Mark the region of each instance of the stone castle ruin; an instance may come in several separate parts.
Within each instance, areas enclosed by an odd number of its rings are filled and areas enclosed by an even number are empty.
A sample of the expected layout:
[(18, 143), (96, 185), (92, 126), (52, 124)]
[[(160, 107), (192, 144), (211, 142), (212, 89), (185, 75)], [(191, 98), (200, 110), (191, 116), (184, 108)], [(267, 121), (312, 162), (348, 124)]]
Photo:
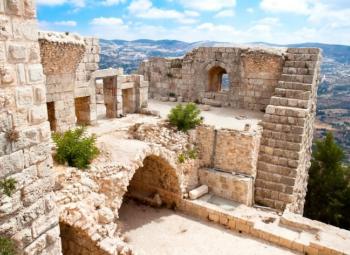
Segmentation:
[[(350, 254), (350, 232), (302, 217), (309, 167), (321, 54), (320, 49), (306, 48), (270, 49), (231, 47), (197, 48), (180, 59), (152, 59), (141, 64), (138, 74), (125, 75), (121, 69), (99, 70), (99, 43), (97, 38), (84, 38), (73, 33), (38, 32), (34, 0), (0, 0), (0, 180), (11, 178), (16, 180), (15, 192), (10, 197), (0, 192), (0, 235), (13, 239), (18, 254), (58, 254), (136, 254), (124, 237), (120, 217), (121, 209), (128, 199), (135, 199), (154, 206), (164, 205), (204, 220), (209, 220), (237, 232), (246, 234), (245, 238), (253, 237), (292, 251), (308, 254)], [(97, 144), (101, 152), (88, 169), (82, 170), (55, 164), (52, 157), (51, 131), (67, 131), (82, 124), (88, 126), (88, 133), (97, 135)], [(195, 102), (208, 111), (205, 123), (186, 133), (180, 132), (169, 126), (162, 116), (163, 107), (169, 104), (168, 100), (183, 102)], [(198, 155), (180, 162), (178, 157), (196, 149)], [(13, 133), (19, 134), (15, 139), (9, 139)]]

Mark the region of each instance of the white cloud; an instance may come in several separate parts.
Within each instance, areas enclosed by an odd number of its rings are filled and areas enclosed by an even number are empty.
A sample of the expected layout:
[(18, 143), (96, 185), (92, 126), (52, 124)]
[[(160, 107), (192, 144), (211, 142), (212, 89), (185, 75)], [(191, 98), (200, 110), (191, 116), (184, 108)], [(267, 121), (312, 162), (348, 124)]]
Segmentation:
[(215, 17), (222, 18), (229, 17), (233, 17), (234, 15), (234, 11), (232, 10), (225, 10), (218, 12), (215, 16)]
[(85, 0), (38, 0), (36, 1), (38, 5), (54, 6), (58, 5), (69, 4), (79, 8), (85, 7), (86, 5), (86, 4)]
[(123, 3), (127, 0), (103, 0), (101, 4), (105, 6), (110, 6), (117, 5), (121, 3)]
[(105, 25), (109, 26), (120, 25), (124, 25), (124, 23), (122, 19), (113, 17), (97, 17), (99, 18), (94, 18), (90, 23), (90, 24), (95, 25), (101, 25), (105, 26)]
[(260, 4), (260, 7), (264, 10), (270, 12), (276, 12), (274, 13), (281, 12), (286, 12), (300, 14), (308, 14), (310, 11), (310, 5), (312, 1), (313, 0), (262, 0)]
[(236, 3), (236, 0), (180, 0), (180, 3), (187, 8), (196, 10), (205, 11), (217, 11), (221, 10), (225, 8), (231, 8), (235, 7)]
[(180, 12), (175, 10), (169, 9), (164, 9), (158, 8), (153, 6), (152, 2), (149, 0), (135, 0), (131, 2), (128, 8), (131, 14), (137, 17), (147, 19), (167, 19), (174, 20), (180, 23), (185, 24), (192, 24), (198, 21), (193, 17), (198, 17), (199, 13), (192, 11), (188, 11)]
[(255, 12), (253, 8), (248, 8), (245, 10), (249, 13), (254, 13)]
[(68, 20), (66, 21), (57, 21), (53, 23), (54, 25), (63, 26), (73, 27), (77, 26), (77, 22), (76, 21)]

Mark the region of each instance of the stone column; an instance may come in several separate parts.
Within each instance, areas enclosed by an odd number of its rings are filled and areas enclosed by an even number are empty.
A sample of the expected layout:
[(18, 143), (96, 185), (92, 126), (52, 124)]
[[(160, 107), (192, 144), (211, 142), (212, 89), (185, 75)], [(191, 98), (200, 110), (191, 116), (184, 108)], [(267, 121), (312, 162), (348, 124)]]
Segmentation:
[(58, 214), (53, 193), (54, 180), (50, 147), (50, 127), (47, 119), (46, 96), (43, 71), (40, 58), (36, 17), (35, 1), (29, 0), (0, 0), (0, 7), (0, 112), (0, 180), (13, 179), (17, 182), (14, 192), (11, 196), (7, 196), (0, 190), (0, 235), (9, 237), (14, 240), (18, 254), (61, 254), (61, 244), (59, 235)]

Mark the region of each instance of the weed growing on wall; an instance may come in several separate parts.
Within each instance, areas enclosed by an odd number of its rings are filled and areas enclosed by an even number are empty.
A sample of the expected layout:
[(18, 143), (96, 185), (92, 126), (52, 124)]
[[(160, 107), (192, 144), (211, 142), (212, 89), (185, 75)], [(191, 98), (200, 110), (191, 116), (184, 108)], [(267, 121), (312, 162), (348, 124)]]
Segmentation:
[(16, 254), (15, 251), (13, 242), (9, 238), (1, 236), (0, 237), (0, 254), (3, 255), (14, 255)]
[(170, 114), (168, 115), (168, 119), (171, 124), (175, 126), (180, 130), (185, 132), (189, 130), (194, 128), (202, 123), (203, 121), (202, 117), (200, 115), (200, 111), (196, 104), (192, 103), (189, 103), (185, 105), (179, 104), (171, 110)]
[(83, 126), (73, 130), (66, 131), (65, 133), (53, 133), (53, 139), (57, 147), (57, 151), (55, 157), (56, 161), (61, 164), (66, 164), (66, 162), (69, 166), (76, 167), (82, 169), (86, 169), (90, 164), (93, 159), (99, 154), (99, 150), (96, 146), (96, 138), (94, 135), (90, 136), (86, 136), (86, 130)]
[(179, 154), (178, 157), (178, 163), (182, 164), (183, 163), (187, 160), (189, 159), (193, 159), (193, 160), (198, 158), (197, 150), (195, 149), (192, 149), (188, 150)]
[(16, 186), (17, 182), (16, 180), (12, 178), (10, 178), (6, 179), (0, 180), (0, 191), (4, 194), (9, 197), (11, 197), (15, 190), (16, 190)]

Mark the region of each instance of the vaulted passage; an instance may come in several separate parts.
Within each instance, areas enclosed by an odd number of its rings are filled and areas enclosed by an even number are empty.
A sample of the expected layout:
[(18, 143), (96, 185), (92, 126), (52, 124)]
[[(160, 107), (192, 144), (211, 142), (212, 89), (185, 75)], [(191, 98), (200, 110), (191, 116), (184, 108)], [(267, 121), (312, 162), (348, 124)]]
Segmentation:
[(179, 181), (175, 171), (165, 160), (159, 157), (155, 156), (148, 156), (144, 161), (144, 166), (136, 170), (135, 174), (130, 182), (126, 196), (130, 198), (135, 198), (151, 204), (156, 204), (160, 202), (159, 197), (163, 203), (170, 205), (169, 204), (173, 203), (176, 198), (180, 195)]
[(229, 90), (229, 86), (230, 82), (229, 81), (229, 77), (226, 70), (223, 68), (219, 66), (215, 66), (209, 70), (208, 77), (209, 84), (208, 85), (208, 92), (216, 92), (225, 91)]

